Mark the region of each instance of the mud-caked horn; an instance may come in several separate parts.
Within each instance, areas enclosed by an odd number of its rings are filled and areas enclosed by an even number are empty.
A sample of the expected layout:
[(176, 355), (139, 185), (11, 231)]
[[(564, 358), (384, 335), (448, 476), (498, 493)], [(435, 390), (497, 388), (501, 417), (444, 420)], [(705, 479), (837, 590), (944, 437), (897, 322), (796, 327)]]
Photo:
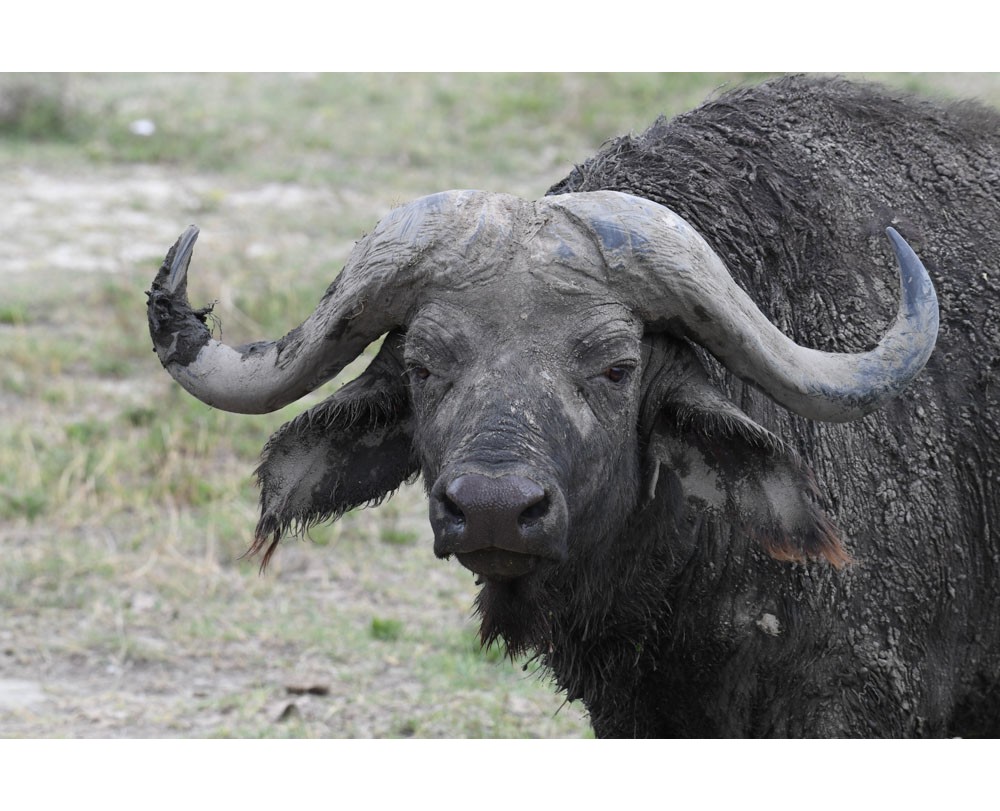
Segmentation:
[(199, 229), (189, 227), (169, 251), (148, 293), (147, 313), (151, 337), (160, 362), (185, 389), (200, 400), (219, 409), (242, 413), (268, 413), (300, 398), (334, 376), (382, 334), (407, 323), (411, 311), (437, 285), (464, 284), (468, 280), (450, 278), (477, 264), (477, 256), (509, 242), (510, 215), (505, 214), (505, 196), (473, 191), (449, 191), (422, 198), (389, 212), (369, 235), (358, 242), (347, 263), (310, 316), (282, 338), (232, 347), (214, 338), (208, 325), (211, 307), (192, 309), (187, 298), (187, 274)]

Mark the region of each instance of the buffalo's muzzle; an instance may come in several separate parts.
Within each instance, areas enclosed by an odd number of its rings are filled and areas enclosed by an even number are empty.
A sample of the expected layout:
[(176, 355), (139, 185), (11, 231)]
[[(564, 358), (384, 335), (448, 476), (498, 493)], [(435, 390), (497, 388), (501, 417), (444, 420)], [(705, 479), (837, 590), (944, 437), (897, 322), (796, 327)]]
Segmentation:
[(566, 555), (566, 504), (557, 491), (550, 491), (531, 479), (516, 474), (492, 477), (476, 473), (466, 473), (453, 478), (442, 476), (432, 488), (430, 518), (435, 534), (435, 553), (439, 558), (455, 554), (465, 567), (487, 577), (507, 578), (520, 576), (532, 570), (541, 559), (563, 560)]

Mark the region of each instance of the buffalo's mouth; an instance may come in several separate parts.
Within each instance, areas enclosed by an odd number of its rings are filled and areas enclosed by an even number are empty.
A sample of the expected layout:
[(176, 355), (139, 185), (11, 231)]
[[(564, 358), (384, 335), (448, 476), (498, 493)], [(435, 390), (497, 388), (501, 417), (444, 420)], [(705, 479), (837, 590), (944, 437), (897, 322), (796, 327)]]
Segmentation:
[(473, 551), (456, 553), (456, 558), (464, 567), (477, 574), (489, 579), (505, 580), (523, 576), (534, 570), (543, 559), (535, 555), (525, 554), (494, 547)]

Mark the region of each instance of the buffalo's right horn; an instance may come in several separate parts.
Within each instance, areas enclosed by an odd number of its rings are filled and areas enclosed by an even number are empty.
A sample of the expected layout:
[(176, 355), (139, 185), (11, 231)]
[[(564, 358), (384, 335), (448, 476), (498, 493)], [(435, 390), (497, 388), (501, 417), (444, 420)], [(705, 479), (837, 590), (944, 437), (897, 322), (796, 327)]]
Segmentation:
[(476, 256), (510, 245), (511, 216), (505, 211), (504, 196), (472, 191), (451, 191), (424, 197), (392, 211), (356, 246), (343, 271), (330, 286), (315, 311), (301, 324), (278, 341), (264, 341), (233, 348), (213, 338), (206, 324), (211, 307), (193, 311), (186, 296), (187, 272), (198, 230), (191, 226), (169, 251), (148, 295), (147, 315), (155, 349), (164, 367), (191, 394), (213, 407), (240, 413), (270, 412), (300, 398), (337, 374), (379, 336), (404, 323), (427, 291), (441, 284), (462, 285), (469, 279), (449, 279), (447, 275), (490, 263), (474, 261)]

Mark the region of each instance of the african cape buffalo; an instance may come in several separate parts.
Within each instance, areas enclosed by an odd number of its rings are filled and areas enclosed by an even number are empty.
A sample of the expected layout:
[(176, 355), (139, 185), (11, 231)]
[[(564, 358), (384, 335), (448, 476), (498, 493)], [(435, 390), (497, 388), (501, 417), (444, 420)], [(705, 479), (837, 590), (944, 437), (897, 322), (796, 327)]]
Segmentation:
[(274, 411), (330, 379), (381, 335), (381, 349), (364, 374), (276, 431), (258, 467), (262, 509), (254, 546), (267, 560), (282, 536), (384, 498), (404, 481), (423, 476), (438, 556), (455, 558), (478, 575), (482, 639), (540, 659), (569, 699), (583, 701), (599, 736), (968, 736), (1000, 733), (1000, 592), (998, 370), (1000, 366), (1000, 115), (971, 103), (941, 105), (834, 78), (787, 77), (722, 95), (693, 111), (608, 143), (537, 201), (472, 190), (434, 194), (393, 210), (360, 242), (312, 315), (281, 339), (232, 348), (216, 341), (186, 296), (186, 275), (197, 230), (190, 228), (169, 252), (148, 296), (149, 327), (160, 361), (182, 386), (209, 405), (238, 412)]

